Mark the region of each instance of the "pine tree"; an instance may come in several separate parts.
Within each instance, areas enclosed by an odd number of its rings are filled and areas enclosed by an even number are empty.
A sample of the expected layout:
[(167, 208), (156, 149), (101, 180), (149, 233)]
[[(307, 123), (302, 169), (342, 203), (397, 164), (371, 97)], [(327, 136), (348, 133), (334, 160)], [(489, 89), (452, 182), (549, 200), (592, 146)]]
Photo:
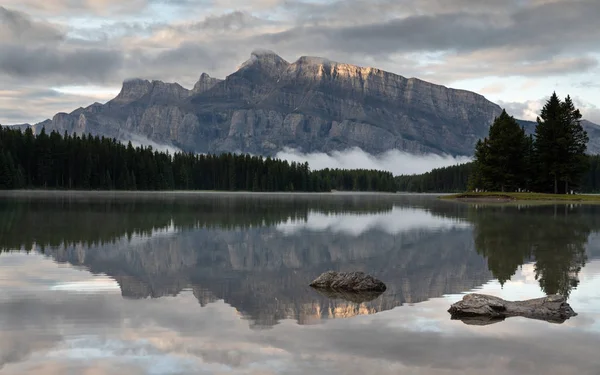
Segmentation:
[(0, 189), (12, 189), (12, 177), (6, 156), (4, 152), (0, 151)]
[(567, 128), (567, 155), (561, 175), (561, 179), (564, 183), (564, 187), (565, 193), (569, 193), (569, 182), (573, 185), (580, 181), (581, 176), (588, 167), (588, 159), (585, 153), (589, 139), (580, 122), (582, 116), (579, 110), (575, 107), (569, 95), (562, 104), (564, 126)]
[[(568, 193), (569, 183), (577, 183), (586, 165), (585, 151), (588, 140), (587, 134), (583, 129), (580, 123), (581, 115), (574, 106), (569, 96), (563, 103), (554, 92), (543, 108), (537, 120), (538, 124), (535, 133), (535, 164), (537, 164), (539, 189), (543, 191), (552, 191), (556, 194), (560, 192)], [(564, 190), (559, 190), (559, 181), (564, 182)]]
[(475, 151), (475, 169), (473, 178), (471, 182), (474, 188), (503, 191), (523, 188), (525, 184), (525, 153), (527, 146), (527, 138), (524, 131), (518, 124), (515, 119), (504, 111), (496, 119), (490, 128), (488, 138), (478, 142)]

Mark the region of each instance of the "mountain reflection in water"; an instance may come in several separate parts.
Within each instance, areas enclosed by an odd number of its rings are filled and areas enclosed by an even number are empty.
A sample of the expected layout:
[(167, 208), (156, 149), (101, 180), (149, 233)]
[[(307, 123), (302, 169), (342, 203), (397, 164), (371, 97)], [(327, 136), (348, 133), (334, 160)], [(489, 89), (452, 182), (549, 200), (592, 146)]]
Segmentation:
[[(234, 307), (255, 327), (270, 327), (285, 319), (293, 319), (302, 324), (311, 324), (326, 318), (341, 318), (374, 313), (447, 295), (472, 290), (494, 278), (506, 283), (524, 263), (534, 262), (535, 276), (544, 292), (568, 294), (578, 285), (578, 274), (588, 258), (597, 255), (587, 247), (590, 235), (600, 229), (598, 206), (480, 206), (459, 204), (420, 197), (373, 195), (341, 195), (283, 195), (218, 195), (133, 198), (86, 199), (58, 196), (44, 199), (26, 198), (0, 200), (0, 247), (5, 251), (23, 250), (43, 253), (58, 262), (84, 268), (95, 274), (105, 274), (117, 282), (123, 297), (130, 299), (156, 298), (176, 295), (189, 289), (202, 307), (219, 299)], [(376, 298), (359, 301), (341, 296), (321, 295), (307, 286), (310, 280), (327, 270), (367, 272), (384, 281), (389, 289)]]

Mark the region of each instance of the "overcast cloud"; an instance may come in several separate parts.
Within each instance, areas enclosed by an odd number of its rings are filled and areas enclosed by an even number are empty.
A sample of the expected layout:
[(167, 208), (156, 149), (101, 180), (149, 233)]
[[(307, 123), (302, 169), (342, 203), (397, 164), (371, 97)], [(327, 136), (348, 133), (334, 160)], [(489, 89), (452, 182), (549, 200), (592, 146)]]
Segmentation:
[[(122, 80), (135, 77), (177, 82), (191, 88), (203, 71), (218, 78), (230, 74), (246, 60), (253, 49), (272, 49), (291, 62), (303, 55), (320, 56), (339, 61), (380, 68), (409, 77), (417, 77), (444, 85), (480, 92), (495, 102), (503, 101), (514, 116), (535, 119), (533, 109), (553, 91), (578, 98), (584, 117), (600, 123), (600, 96), (596, 86), (600, 76), (597, 16), (600, 12), (600, 2), (593, 0), (515, 0), (499, 1), (386, 0), (308, 1), (294, 0), (134, 0), (125, 2), (114, 0), (4, 0), (0, 9), (0, 88), (0, 123), (37, 122), (63, 111), (90, 104), (90, 96), (105, 102), (111, 97), (105, 93), (118, 91)], [(80, 87), (76, 94), (55, 95), (73, 87)], [(30, 101), (36, 105), (13, 105), (16, 97), (21, 104)], [(6, 92), (15, 93), (8, 100)]]

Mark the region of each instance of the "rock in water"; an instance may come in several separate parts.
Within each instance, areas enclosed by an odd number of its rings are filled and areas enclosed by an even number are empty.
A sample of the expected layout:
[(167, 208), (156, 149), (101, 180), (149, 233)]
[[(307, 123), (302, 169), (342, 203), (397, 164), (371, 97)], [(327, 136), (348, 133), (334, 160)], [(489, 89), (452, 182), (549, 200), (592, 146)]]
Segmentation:
[(565, 297), (558, 295), (553, 295), (541, 298), (522, 301), (507, 301), (497, 297), (493, 296), (478, 294), (469, 294), (464, 296), (462, 300), (452, 305), (448, 311), (451, 315), (453, 319), (460, 319), (469, 324), (477, 324), (472, 321), (479, 319), (483, 319), (490, 322), (502, 320), (508, 317), (518, 316), (558, 323), (561, 323), (570, 318), (577, 315), (566, 301)]
[(383, 282), (363, 272), (341, 272), (329, 271), (324, 273), (312, 282), (310, 284), (311, 287), (347, 291), (361, 292), (364, 291), (385, 291), (386, 287)]

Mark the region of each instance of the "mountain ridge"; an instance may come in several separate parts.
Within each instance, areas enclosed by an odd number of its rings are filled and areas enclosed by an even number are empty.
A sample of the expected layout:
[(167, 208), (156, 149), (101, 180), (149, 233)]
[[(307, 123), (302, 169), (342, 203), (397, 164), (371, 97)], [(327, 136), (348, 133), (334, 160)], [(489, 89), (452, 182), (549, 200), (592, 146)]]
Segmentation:
[[(377, 154), (394, 149), (416, 154), (427, 153), (471, 156), (476, 140), (486, 136), (490, 124), (501, 111), (501, 107), (477, 93), (438, 85), (416, 78), (408, 78), (378, 69), (336, 62), (320, 57), (302, 56), (291, 64), (272, 51), (256, 50), (237, 70), (223, 79), (214, 78), (203, 72), (192, 89), (187, 89), (177, 83), (168, 83), (156, 80), (126, 79), (118, 96), (104, 104), (96, 103), (69, 113), (58, 113), (51, 119), (32, 125), (37, 133), (42, 129), (73, 133), (90, 133), (117, 139), (126, 142), (140, 135), (155, 143), (171, 145), (186, 151), (203, 153), (240, 152), (272, 156), (285, 148), (294, 148), (304, 152), (334, 152), (357, 147), (368, 153)], [(595, 134), (590, 134), (590, 152), (600, 151), (600, 128), (585, 124)]]

